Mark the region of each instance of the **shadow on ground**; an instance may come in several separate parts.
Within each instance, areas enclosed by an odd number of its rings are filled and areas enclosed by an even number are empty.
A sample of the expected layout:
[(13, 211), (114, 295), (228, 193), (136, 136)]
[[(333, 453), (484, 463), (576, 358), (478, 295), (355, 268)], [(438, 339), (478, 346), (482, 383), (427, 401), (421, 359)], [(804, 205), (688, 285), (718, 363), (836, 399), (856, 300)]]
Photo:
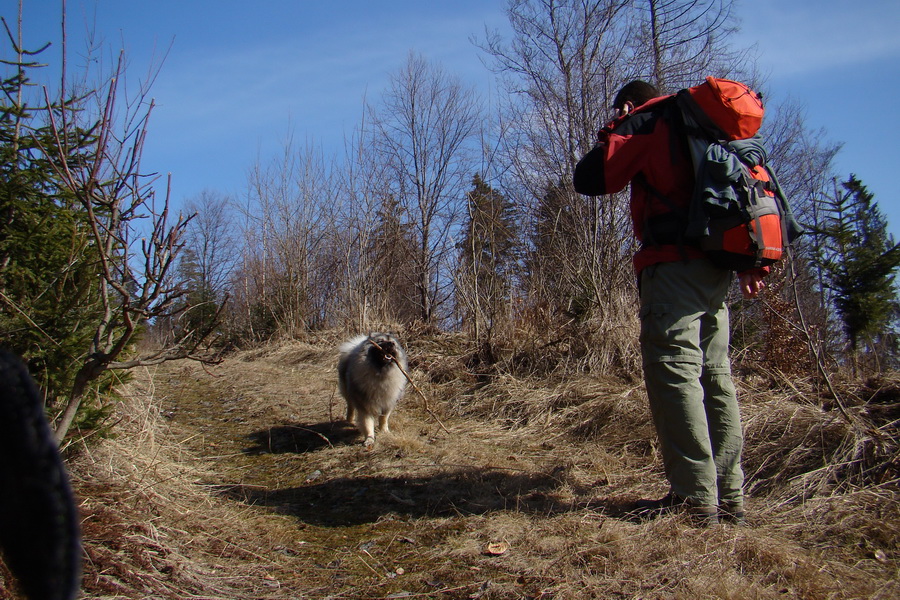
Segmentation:
[[(376, 522), (389, 515), (409, 518), (475, 515), (506, 510), (546, 516), (577, 510), (593, 510), (614, 518), (626, 518), (633, 504), (601, 499), (579, 500), (595, 490), (572, 483), (564, 466), (558, 466), (545, 473), (495, 467), (445, 467), (434, 465), (416, 467), (420, 472), (397, 476), (369, 475), (332, 477), (322, 481), (327, 475), (319, 473), (305, 485), (282, 489), (268, 490), (238, 484), (218, 486), (219, 494), (249, 504), (269, 507), (280, 513), (292, 516), (304, 523), (328, 527), (349, 526)], [(344, 422), (327, 422), (307, 425), (285, 425), (254, 433), (248, 437), (255, 444), (244, 451), (248, 454), (311, 453), (360, 443), (358, 433), (352, 425)]]
[(243, 451), (249, 455), (290, 453), (307, 453), (314, 452), (327, 448), (349, 445), (358, 441), (359, 434), (354, 426), (344, 421), (336, 421), (305, 425), (282, 425), (254, 433), (247, 436), (255, 444)]
[(305, 523), (323, 526), (343, 526), (373, 523), (389, 515), (411, 518), (481, 514), (503, 510), (515, 510), (546, 515), (571, 510), (573, 504), (561, 501), (554, 493), (560, 483), (550, 474), (530, 474), (478, 468), (458, 469), (440, 470), (434, 474), (396, 477), (370, 476), (356, 478), (340, 477), (307, 485), (275, 490), (261, 490), (257, 487), (223, 486), (219, 490), (227, 496), (250, 504), (268, 506), (280, 513), (293, 516)]

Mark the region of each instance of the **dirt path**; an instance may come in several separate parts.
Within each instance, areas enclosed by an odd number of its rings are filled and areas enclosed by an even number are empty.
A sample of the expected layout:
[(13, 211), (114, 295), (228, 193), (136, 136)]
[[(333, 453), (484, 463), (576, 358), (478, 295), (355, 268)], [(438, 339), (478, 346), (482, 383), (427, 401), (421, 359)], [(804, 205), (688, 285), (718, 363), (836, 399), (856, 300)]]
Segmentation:
[(567, 474), (576, 462), (570, 449), (543, 442), (539, 437), (513, 434), (499, 426), (481, 422), (466, 424), (450, 417), (440, 424), (424, 411), (424, 400), (411, 389), (394, 416), (391, 435), (380, 436), (374, 450), (365, 451), (354, 428), (343, 421), (344, 403), (337, 395), (333, 356), (288, 350), (264, 356), (247, 356), (210, 370), (189, 363), (160, 370), (154, 377), (163, 415), (183, 444), (213, 471), (202, 482), (222, 498), (288, 518), (270, 521), (279, 539), (273, 551), (298, 559), (308, 577), (290, 583), (298, 594), (310, 593), (309, 597), (388, 597), (394, 594), (418, 594), (466, 598), (510, 586), (531, 597), (540, 597), (539, 577), (527, 576), (537, 565), (513, 545), (533, 528), (532, 521), (577, 514), (579, 519), (601, 521), (596, 515), (583, 512)]
[[(233, 357), (210, 370), (191, 363), (171, 364), (138, 378), (136, 385), (159, 424), (144, 454), (121, 462), (97, 452), (76, 473), (76, 488), (86, 499), (87, 597), (256, 598), (722, 598), (842, 597), (848, 581), (861, 586), (868, 573), (792, 536), (789, 529), (768, 526), (758, 517), (755, 527), (697, 530), (677, 516), (641, 524), (621, 514), (628, 500), (661, 491), (662, 480), (642, 430), (616, 448), (574, 438), (538, 424), (510, 429), (502, 419), (476, 419), (465, 408), (472, 387), (453, 380), (436, 384), (423, 373), (424, 362), (414, 362), (415, 377), (449, 432), (423, 410), (423, 400), (410, 391), (392, 420), (392, 434), (379, 437), (374, 451), (364, 450), (354, 429), (343, 421), (344, 404), (336, 394), (335, 351), (297, 343)], [(98, 465), (112, 464), (106, 478), (97, 475)], [(876, 598), (880, 583), (873, 581), (868, 589)], [(760, 514), (772, 514), (760, 503)]]
[(365, 450), (354, 427), (343, 420), (345, 405), (336, 393), (336, 377), (332, 360), (304, 362), (304, 357), (288, 354), (271, 363), (255, 362), (237, 376), (222, 376), (187, 365), (161, 389), (166, 389), (168, 418), (190, 435), (186, 446), (215, 464), (229, 495), (297, 517), (300, 522), (331, 527), (374, 523), (393, 514), (411, 518), (469, 513), (478, 514), (509, 508), (511, 501), (520, 511), (532, 504), (538, 513), (572, 509), (571, 503), (557, 495), (552, 499), (539, 491), (560, 487), (568, 447), (553, 451), (554, 446), (534, 437), (512, 434), (495, 425), (475, 422), (471, 428), (451, 419), (450, 430), (423, 411), (423, 401), (411, 389), (393, 418), (391, 434), (380, 435), (374, 450)]

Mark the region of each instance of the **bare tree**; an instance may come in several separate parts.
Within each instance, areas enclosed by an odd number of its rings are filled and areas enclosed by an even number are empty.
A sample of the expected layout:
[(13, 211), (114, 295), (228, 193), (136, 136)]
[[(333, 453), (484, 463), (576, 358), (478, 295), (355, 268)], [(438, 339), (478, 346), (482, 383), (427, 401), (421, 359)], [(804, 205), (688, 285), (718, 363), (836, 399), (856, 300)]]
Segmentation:
[(662, 92), (669, 93), (697, 84), (709, 75), (723, 76), (745, 70), (747, 53), (734, 50), (727, 38), (736, 31), (737, 25), (732, 10), (733, 0), (638, 0), (633, 3), (632, 17), (634, 21), (629, 38), (632, 76), (650, 79)]
[(241, 209), (244, 217), (243, 231), (245, 239), (239, 275), (237, 298), (249, 319), (249, 327), (263, 337), (276, 333), (291, 336), (321, 326), (326, 316), (326, 305), (331, 302), (331, 281), (327, 278), (334, 278), (329, 242), (335, 210), (335, 193), (330, 172), (320, 148), (310, 144), (298, 150), (289, 137), (280, 154), (268, 163), (259, 162), (250, 170), (248, 203)]
[(630, 2), (609, 0), (516, 0), (508, 3), (507, 13), (513, 30), (510, 40), (491, 32), (480, 44), (490, 58), (492, 68), (500, 75), (509, 94), (505, 110), (510, 128), (504, 138), (505, 187), (529, 218), (525, 264), (528, 290), (523, 294), (531, 301), (534, 314), (543, 314), (552, 328), (593, 319), (596, 327), (598, 317), (605, 323), (597, 329), (616, 328), (629, 319), (634, 278), (629, 259), (632, 241), (629, 216), (624, 194), (590, 202), (574, 192), (570, 183), (576, 161), (594, 145), (598, 128), (609, 118), (609, 100), (622, 81), (623, 68), (627, 63), (628, 30), (620, 24), (627, 19)]
[(507, 15), (513, 32), (510, 41), (496, 32), (488, 32), (479, 45), (489, 55), (491, 68), (500, 75), (509, 94), (508, 121), (519, 125), (507, 138), (512, 166), (518, 179), (525, 182), (532, 197), (541, 197), (546, 191), (548, 185), (570, 180), (575, 161), (593, 146), (598, 126), (607, 118), (608, 103), (621, 79), (619, 72), (627, 40), (625, 32), (617, 25), (630, 2), (623, 0), (512, 0), (508, 2)]
[[(698, 83), (705, 75), (724, 75), (743, 69), (745, 54), (730, 51), (726, 38), (734, 28), (730, 0), (510, 0), (506, 6), (512, 33), (508, 40), (490, 31), (480, 44), (509, 91), (506, 122), (513, 124), (505, 138), (506, 189), (519, 188), (510, 194), (531, 218), (526, 251), (527, 297), (555, 332), (576, 337), (599, 330), (601, 353), (619, 344), (605, 355), (617, 363), (628, 350), (621, 341), (632, 336), (609, 335), (623, 331), (622, 324), (636, 324), (633, 315), (635, 280), (630, 258), (635, 248), (627, 192), (589, 201), (575, 193), (570, 185), (575, 164), (595, 144), (597, 130), (609, 121), (611, 100), (622, 84), (637, 78), (651, 81), (665, 91)], [(578, 323), (590, 324), (587, 330), (577, 330)]]
[(374, 138), (368, 134), (365, 113), (362, 122), (347, 142), (339, 189), (341, 208), (337, 216), (334, 243), (343, 249), (340, 311), (343, 322), (355, 331), (365, 331), (410, 322), (418, 316), (412, 262), (416, 246), (410, 232), (409, 220), (392, 192), (390, 164), (379, 157)]
[(414, 273), (419, 317), (424, 322), (433, 322), (438, 307), (446, 299), (451, 278), (444, 268), (449, 257), (451, 237), (459, 216), (466, 182), (473, 172), (475, 158), (469, 147), (480, 122), (480, 103), (473, 90), (439, 66), (428, 62), (424, 57), (411, 53), (404, 67), (394, 75), (379, 107), (371, 110), (375, 148), (393, 174), (391, 193), (400, 203), (414, 230), (417, 246), (410, 267)]
[[(123, 90), (125, 58), (122, 52), (115, 71), (104, 91), (86, 96), (81, 107), (60, 101), (56, 111), (45, 89), (47, 116), (54, 134), (55, 147), (44, 147), (45, 155), (65, 187), (87, 216), (90, 242), (86, 251), (94, 254), (100, 279), (98, 304), (102, 307), (102, 316), (96, 324), (91, 344), (76, 375), (65, 409), (55, 425), (56, 440), (61, 442), (70, 428), (89, 384), (108, 369), (124, 369), (182, 358), (210, 361), (215, 358), (198, 350), (209, 331), (187, 331), (168, 345), (133, 357), (122, 358), (139, 327), (156, 318), (168, 316), (177, 311), (175, 303), (183, 294), (183, 288), (172, 278), (172, 269), (183, 246), (183, 236), (189, 220), (180, 217), (170, 224), (168, 187), (164, 198), (159, 199), (153, 186), (156, 176), (142, 174), (141, 159), (153, 105), (146, 87), (140, 90), (137, 99), (121, 107), (119, 100)], [(85, 135), (92, 140), (92, 149), (75, 161), (67, 147), (72, 138)], [(98, 121), (84, 125), (90, 113), (87, 101), (97, 99)]]
[(212, 298), (222, 298), (227, 292), (237, 258), (236, 235), (234, 219), (231, 210), (234, 202), (232, 198), (220, 194), (212, 190), (204, 190), (185, 203), (185, 212), (193, 217), (188, 225), (185, 243), (185, 251), (190, 253), (192, 260), (196, 267), (199, 282)]

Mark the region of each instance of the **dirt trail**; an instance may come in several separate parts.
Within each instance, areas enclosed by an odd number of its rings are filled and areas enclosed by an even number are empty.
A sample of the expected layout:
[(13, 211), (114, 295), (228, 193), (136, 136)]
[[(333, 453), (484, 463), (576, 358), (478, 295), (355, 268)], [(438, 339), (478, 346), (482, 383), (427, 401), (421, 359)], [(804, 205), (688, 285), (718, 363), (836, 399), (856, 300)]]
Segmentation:
[(515, 505), (518, 510), (559, 511), (561, 498), (544, 497), (539, 491), (558, 487), (566, 448), (555, 454), (540, 440), (510, 433), (495, 425), (477, 423), (475, 428), (464, 428), (462, 423), (452, 422), (450, 431), (423, 410), (423, 400), (411, 388), (394, 417), (392, 433), (379, 436), (374, 450), (365, 450), (354, 427), (343, 420), (345, 405), (336, 392), (334, 361), (288, 353), (275, 359), (275, 364), (255, 361), (238, 376), (209, 374), (195, 366), (185, 366), (160, 387), (167, 390), (167, 417), (191, 436), (185, 444), (207, 460), (215, 460), (227, 495), (297, 517), (301, 523), (333, 527), (370, 524), (392, 515), (412, 519), (428, 516), (456, 516), (462, 513), (481, 514)]
[[(622, 514), (628, 500), (663, 491), (657, 464), (641, 430), (615, 449), (537, 424), (510, 429), (507, 419), (478, 419), (464, 408), (473, 386), (453, 379), (438, 384), (422, 372), (429, 366), (411, 349), (414, 376), (450, 433), (424, 411), (423, 401), (411, 388), (392, 420), (392, 434), (380, 436), (373, 451), (364, 450), (354, 428), (343, 421), (344, 403), (336, 394), (335, 346), (294, 343), (232, 357), (209, 370), (192, 363), (171, 364), (139, 376), (132, 386), (157, 418), (154, 433), (134, 433), (148, 446), (143, 456), (121, 461), (105, 454), (130, 443), (123, 438), (80, 458), (75, 470), (76, 490), (85, 498), (86, 598), (679, 598), (890, 597), (889, 564), (859, 566), (858, 557), (826, 551), (784, 527), (766, 525), (776, 509), (758, 503), (752, 527), (697, 530), (679, 516), (641, 524)], [(623, 383), (609, 393), (624, 394), (635, 387)], [(109, 463), (109, 473), (98, 474), (98, 466)]]

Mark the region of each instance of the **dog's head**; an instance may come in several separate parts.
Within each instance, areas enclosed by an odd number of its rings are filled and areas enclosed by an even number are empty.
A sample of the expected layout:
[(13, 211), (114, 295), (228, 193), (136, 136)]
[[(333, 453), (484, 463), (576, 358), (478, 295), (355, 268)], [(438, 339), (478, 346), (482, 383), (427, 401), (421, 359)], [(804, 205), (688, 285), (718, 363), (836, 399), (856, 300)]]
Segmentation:
[(399, 342), (393, 335), (384, 333), (371, 333), (368, 337), (368, 342), (370, 346), (368, 353), (369, 358), (376, 364), (381, 367), (399, 359), (403, 356), (403, 350)]

